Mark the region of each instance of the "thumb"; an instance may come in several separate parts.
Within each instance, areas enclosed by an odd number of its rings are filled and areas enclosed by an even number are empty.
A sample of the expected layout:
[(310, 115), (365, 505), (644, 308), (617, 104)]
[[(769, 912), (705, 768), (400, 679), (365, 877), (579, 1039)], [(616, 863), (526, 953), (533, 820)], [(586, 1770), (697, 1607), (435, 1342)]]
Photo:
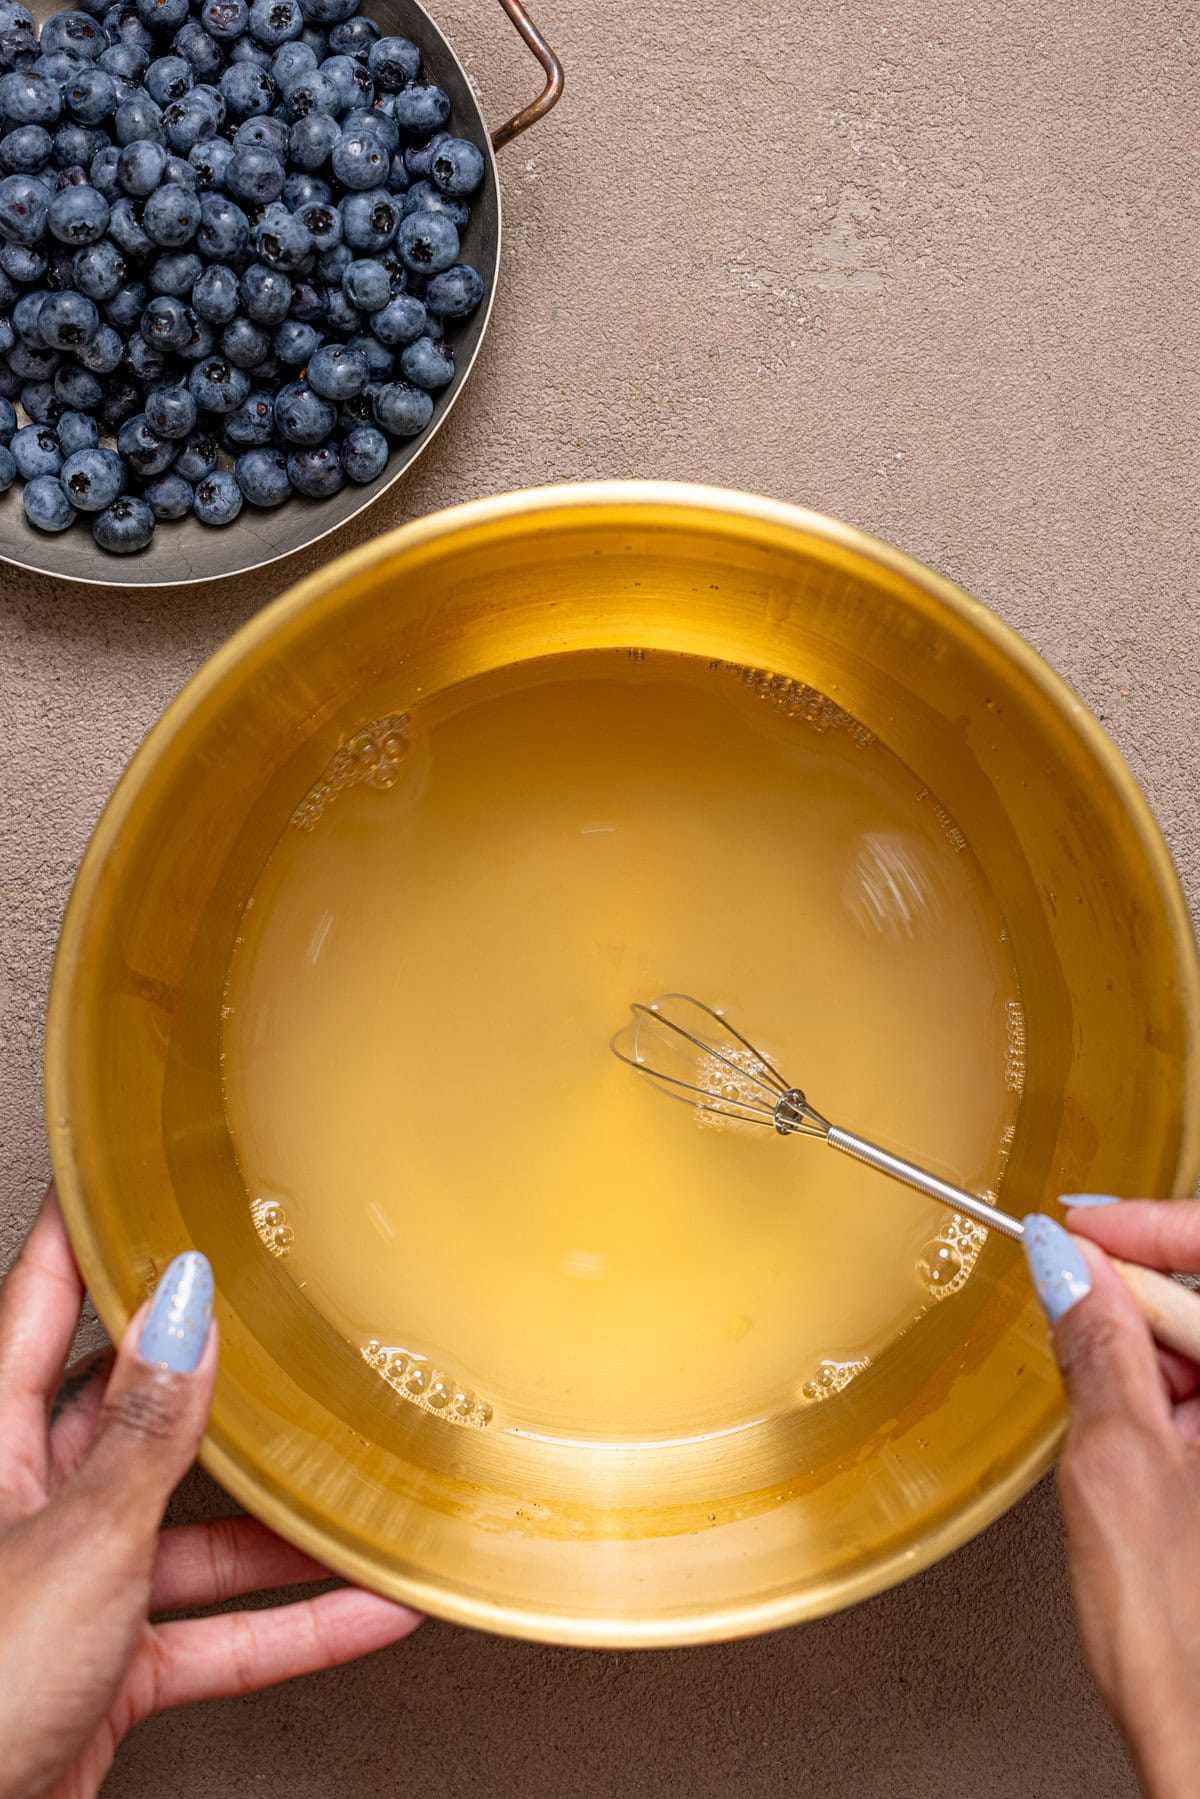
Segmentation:
[(1073, 1435), (1107, 1420), (1170, 1430), (1170, 1409), (1153, 1337), (1126, 1286), (1098, 1246), (1074, 1237), (1046, 1215), (1034, 1214), (1025, 1219), (1025, 1250), (1035, 1288), (1052, 1327), (1053, 1346), (1068, 1399)]
[(132, 1317), (121, 1344), (103, 1402), (96, 1434), (75, 1480), (100, 1507), (118, 1506), (125, 1521), (157, 1529), (171, 1492), (195, 1459), (207, 1422), (216, 1372), (216, 1332), (212, 1322), (213, 1278), (209, 1261), (201, 1253), (190, 1251), (176, 1257), (163, 1274), (151, 1303)]

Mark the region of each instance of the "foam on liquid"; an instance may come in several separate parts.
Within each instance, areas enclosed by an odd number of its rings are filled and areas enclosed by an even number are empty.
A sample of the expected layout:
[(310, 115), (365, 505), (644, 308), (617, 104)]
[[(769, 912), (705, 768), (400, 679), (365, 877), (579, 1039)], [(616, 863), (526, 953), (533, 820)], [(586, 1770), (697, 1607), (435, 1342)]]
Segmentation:
[(1024, 1025), (1005, 931), (961, 830), (912, 771), (824, 697), (788, 681), (691, 658), (639, 652), (573, 654), (504, 670), (397, 709), (356, 736), (298, 805), (249, 902), (229, 972), (223, 1033), (227, 1114), (256, 1229), (307, 1297), (366, 1357), (396, 1397), (444, 1423), (598, 1442), (671, 1440), (742, 1428), (837, 1394), (929, 1305), (962, 1289), (986, 1234), (821, 1144), (745, 1127), (716, 1131), (618, 1064), (607, 1048), (631, 1001), (684, 989), (723, 1009), (829, 1117), (985, 1192), (1000, 1181), (1019, 1101), (1014, 1049)]

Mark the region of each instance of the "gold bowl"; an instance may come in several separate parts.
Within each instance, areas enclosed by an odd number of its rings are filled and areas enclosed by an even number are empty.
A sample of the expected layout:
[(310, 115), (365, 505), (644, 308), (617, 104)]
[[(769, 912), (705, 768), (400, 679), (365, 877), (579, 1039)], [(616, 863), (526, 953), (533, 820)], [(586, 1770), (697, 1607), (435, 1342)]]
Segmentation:
[(203, 1464), (242, 1504), (340, 1573), (445, 1618), (513, 1635), (581, 1645), (672, 1645), (751, 1633), (834, 1610), (897, 1581), (964, 1542), (1024, 1493), (1055, 1456), (1063, 1413), (1044, 1332), (1018, 1250), (993, 1240), (965, 1291), (898, 1339), (838, 1404), (805, 1409), (745, 1438), (676, 1445), (647, 1459), (628, 1447), (574, 1454), (504, 1434), (449, 1432), (402, 1406), (260, 1247), (223, 1121), (218, 1064), (221, 985), (243, 904), (294, 804), (362, 721), (402, 709), (413, 696), (532, 656), (618, 646), (690, 652), (804, 681), (831, 696), (925, 777), (968, 834), (1008, 924), (1027, 1014), (1027, 1082), (1000, 1202), (1013, 1212), (1053, 1207), (1061, 1190), (1174, 1195), (1191, 1190), (1200, 1164), (1200, 1067), (1193, 1050), (1200, 995), (1194, 939), (1169, 854), (1128, 769), (1094, 718), (1031, 649), (961, 590), (887, 546), (813, 513), (734, 493), (684, 486), (615, 483), (517, 494), (465, 506), (395, 531), (333, 564), (269, 606), (211, 660), (152, 730), (114, 794), (84, 859), (62, 933), (48, 1023), (47, 1100), (53, 1159), (72, 1239), (102, 1318), (116, 1334), (169, 1257), (194, 1243), (214, 1261), (223, 1351)]

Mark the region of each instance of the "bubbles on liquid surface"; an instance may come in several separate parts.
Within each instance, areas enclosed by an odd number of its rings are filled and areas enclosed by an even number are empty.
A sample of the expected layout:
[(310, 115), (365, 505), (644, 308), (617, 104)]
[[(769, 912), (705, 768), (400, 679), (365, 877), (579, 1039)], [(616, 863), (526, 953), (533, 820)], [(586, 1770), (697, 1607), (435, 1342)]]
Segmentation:
[(383, 1345), (378, 1339), (372, 1339), (359, 1350), (363, 1358), (401, 1399), (446, 1422), (478, 1429), (485, 1428), (492, 1420), (493, 1408), (450, 1375), (431, 1364), (427, 1358), (404, 1348)]
[(986, 1228), (956, 1212), (937, 1236), (926, 1243), (917, 1258), (916, 1269), (917, 1278), (936, 1302), (962, 1290), (974, 1269), (988, 1237)]
[(1023, 1092), (1026, 1074), (1026, 1029), (1023, 1009), (1019, 1001), (1012, 1000), (1006, 1003), (1006, 1045), (1005, 1084), (1010, 1092)]
[(822, 1360), (814, 1374), (801, 1388), (801, 1398), (810, 1403), (821, 1402), (843, 1391), (860, 1374), (870, 1366), (870, 1358), (865, 1357), (842, 1361)]
[(252, 1200), (250, 1208), (251, 1220), (260, 1239), (270, 1254), (281, 1259), (287, 1255), (294, 1243), (294, 1233), (288, 1222), (284, 1207), (276, 1200), (268, 1196), (259, 1196)]
[(384, 791), (392, 786), (408, 750), (409, 715), (405, 713), (387, 716), (361, 729), (333, 757), (320, 777), (294, 811), (290, 822), (298, 831), (311, 831), (339, 792), (353, 786), (369, 785)]
[(847, 733), (858, 748), (865, 749), (876, 741), (874, 733), (819, 690), (782, 674), (721, 661), (712, 661), (709, 666), (715, 672), (726, 672), (738, 676), (760, 701), (768, 703), (789, 718), (798, 718), (820, 733), (834, 729)]

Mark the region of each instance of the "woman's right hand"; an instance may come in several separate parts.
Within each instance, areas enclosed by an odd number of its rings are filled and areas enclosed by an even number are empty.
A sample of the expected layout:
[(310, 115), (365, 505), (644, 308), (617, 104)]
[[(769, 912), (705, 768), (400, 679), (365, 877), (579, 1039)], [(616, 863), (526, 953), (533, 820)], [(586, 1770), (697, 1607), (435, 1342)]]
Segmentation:
[(1155, 1345), (1147, 1326), (1105, 1252), (1167, 1272), (1200, 1273), (1200, 1202), (1106, 1201), (1097, 1195), (1069, 1198), (1068, 1233), (1044, 1217), (1027, 1220), (1027, 1252), (1048, 1316), (1069, 1405), (1069, 1430), (1058, 1474), (1080, 1638), (1092, 1676), (1128, 1743), (1144, 1790), (1153, 1799), (1189, 1799), (1200, 1794), (1200, 1366)]

